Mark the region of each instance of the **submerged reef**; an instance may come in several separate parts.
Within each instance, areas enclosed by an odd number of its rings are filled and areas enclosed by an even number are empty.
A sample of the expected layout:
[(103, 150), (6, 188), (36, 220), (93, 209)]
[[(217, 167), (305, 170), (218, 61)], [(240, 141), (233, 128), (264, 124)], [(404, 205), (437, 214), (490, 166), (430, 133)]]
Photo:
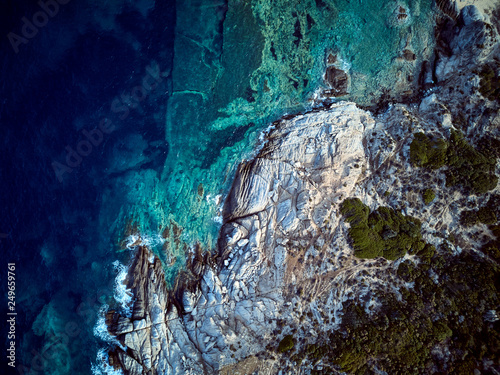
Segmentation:
[[(325, 100), (320, 108), (285, 116), (266, 130), (253, 156), (239, 164), (221, 210), (222, 224), (214, 250), (201, 244), (184, 247), (181, 236), (167, 231), (165, 238), (174, 236), (186, 255), (186, 269), (179, 273), (172, 287), (166, 287), (164, 264), (138, 234), (129, 246), (135, 253), (125, 284), (133, 296), (131, 315), (114, 308), (106, 314), (107, 328), (119, 344), (108, 350), (109, 358), (104, 365), (131, 375), (177, 374), (280, 374), (382, 373), (399, 374), (494, 374), (500, 372), (499, 265), (499, 174), (500, 104), (493, 95), (496, 78), (482, 68), (500, 58), (496, 13), (489, 16), (470, 5), (459, 12), (449, 2), (439, 1), (433, 64), (424, 64), (418, 51), (403, 53), (403, 61), (421, 61), (419, 92), (409, 101), (388, 103), (381, 98), (378, 106), (361, 108), (353, 102)], [(277, 65), (283, 63), (283, 47), (294, 49), (306, 42), (319, 17), (336, 13), (329, 1), (317, 0), (314, 15), (297, 6), (289, 39), (269, 45), (268, 53)], [(393, 9), (387, 25), (397, 31), (416, 17), (416, 9), (401, 4)], [(266, 32), (277, 30), (263, 1), (252, 7), (242, 3), (243, 22), (251, 22), (248, 12), (257, 12)], [(334, 67), (326, 75), (331, 90), (352, 89), (356, 79)], [(257, 103), (262, 103), (261, 90), (240, 88)], [(338, 53), (328, 54), (326, 66), (335, 66)], [(206, 194), (205, 185), (195, 184), (197, 198)], [(213, 39), (213, 49), (221, 48), (220, 40)], [(254, 84), (285, 84), (261, 80)], [(487, 89), (484, 77), (493, 81)], [(255, 43), (264, 43), (256, 33)], [(334, 16), (340, 18), (350, 15), (339, 13)]]

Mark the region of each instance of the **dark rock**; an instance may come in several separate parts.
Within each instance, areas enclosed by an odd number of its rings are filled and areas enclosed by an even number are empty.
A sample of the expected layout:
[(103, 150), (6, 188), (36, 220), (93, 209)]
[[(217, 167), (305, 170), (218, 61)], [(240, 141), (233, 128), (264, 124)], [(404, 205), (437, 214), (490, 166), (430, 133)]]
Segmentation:
[(307, 21), (307, 27), (309, 31), (315, 24), (315, 22), (313, 18), (312, 18), (308, 13), (306, 17)]
[(299, 19), (297, 19), (294, 25), (295, 32), (294, 30), (293, 36), (297, 38), (298, 39), (294, 40), (294, 44), (298, 47), (303, 37), (301, 30), (301, 27)]
[(336, 63), (337, 61), (337, 56), (331, 53), (330, 53), (327, 58), (327, 63), (330, 65), (332, 65)]
[(411, 50), (405, 49), (403, 52), (403, 58), (408, 61), (414, 61), (416, 60), (416, 56)]
[(429, 61), (426, 60), (422, 62), (422, 66), (418, 81), (419, 85), (422, 90), (425, 90), (433, 86), (433, 67)]
[(342, 96), (347, 94), (348, 84), (348, 76), (346, 72), (342, 70), (332, 66), (328, 67), (325, 75), (325, 79), (332, 89), (330, 90), (326, 90), (325, 93), (328, 96)]
[(400, 6), (399, 9), (399, 13), (397, 17), (399, 21), (403, 21), (407, 19), (408, 17), (407, 12), (406, 14), (406, 9), (404, 7)]

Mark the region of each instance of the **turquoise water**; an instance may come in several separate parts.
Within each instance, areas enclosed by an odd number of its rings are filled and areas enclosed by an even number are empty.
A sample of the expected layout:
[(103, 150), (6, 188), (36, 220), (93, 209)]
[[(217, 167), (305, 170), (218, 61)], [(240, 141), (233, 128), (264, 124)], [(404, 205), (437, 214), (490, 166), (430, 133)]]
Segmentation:
[[(185, 264), (185, 252), (197, 240), (209, 251), (214, 248), (220, 223), (220, 210), (239, 161), (252, 155), (262, 130), (286, 113), (295, 113), (312, 108), (326, 86), (323, 79), (328, 54), (336, 55), (337, 66), (350, 72), (349, 96), (341, 97), (367, 106), (377, 101), (386, 89), (403, 89), (409, 75), (418, 75), (418, 65), (433, 52), (431, 0), (401, 2), (305, 0), (286, 1), (186, 0), (159, 2), (147, 0), (137, 2), (88, 0), (68, 3), (15, 55), (6, 37), (0, 40), (2, 53), (0, 120), (3, 132), (0, 175), (5, 183), (0, 198), (7, 215), (1, 217), (0, 240), (8, 261), (18, 264), (18, 360), (22, 374), (89, 374), (102, 340), (93, 334), (103, 306), (118, 307), (129, 298), (114, 282), (131, 258), (123, 240), (130, 235), (140, 235), (163, 259), (169, 283)], [(83, 138), (83, 131), (94, 129), (105, 116), (112, 119), (117, 128), (78, 165), (59, 182), (51, 163), (65, 163), (66, 145), (75, 148)], [(36, 2), (7, 1), (5, 13), (0, 11), (2, 34), (21, 31), (22, 19), (41, 11)], [(130, 96), (151, 67), (158, 67), (162, 81), (138, 104), (130, 103)], [(399, 59), (404, 48), (417, 54), (415, 63)], [(404, 22), (397, 23), (400, 5), (408, 15)]]
[[(182, 240), (189, 244), (197, 240), (208, 248), (214, 247), (219, 221), (217, 217), (221, 202), (216, 197), (223, 197), (227, 191), (237, 163), (250, 155), (257, 141), (258, 134), (268, 123), (284, 114), (302, 111), (313, 106), (313, 99), (325, 86), (322, 78), (328, 53), (336, 54), (338, 66), (348, 71), (351, 77), (350, 94), (339, 99), (352, 100), (363, 105), (374, 104), (384, 92), (407, 82), (408, 76), (418, 76), (419, 64), (433, 52), (433, 40), (431, 0), (378, 2), (366, 0), (348, 1), (311, 0), (307, 1), (231, 1), (225, 4), (215, 1), (178, 1), (172, 90), (167, 104), (166, 137), (171, 149), (161, 177), (147, 170), (136, 171), (119, 184), (125, 186), (126, 208), (116, 215), (116, 226), (120, 227), (132, 213), (142, 232), (154, 237), (173, 221), (183, 228)], [(157, 251), (168, 260), (167, 275), (171, 281), (179, 267), (183, 267), (183, 249), (170, 241), (170, 245), (157, 246)], [(418, 57), (414, 63), (400, 59), (403, 49), (411, 49)], [(396, 20), (402, 6), (407, 16), (403, 22)]]

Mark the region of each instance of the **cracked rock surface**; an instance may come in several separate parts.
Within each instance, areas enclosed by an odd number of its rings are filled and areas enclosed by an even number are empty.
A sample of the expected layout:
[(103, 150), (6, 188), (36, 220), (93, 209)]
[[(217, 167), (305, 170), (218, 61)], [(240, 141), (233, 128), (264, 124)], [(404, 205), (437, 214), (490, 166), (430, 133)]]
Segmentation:
[[(284, 335), (295, 334), (298, 347), (315, 341), (321, 331), (333, 331), (339, 326), (344, 301), (356, 299), (368, 314), (378, 307), (374, 291), (398, 295), (401, 287), (410, 288), (395, 272), (402, 259), (392, 262), (382, 258), (361, 260), (354, 257), (347, 233), (349, 226), (339, 214), (339, 205), (347, 197), (356, 196), (372, 209), (385, 205), (423, 220), (422, 233), (427, 242), (438, 246), (450, 233), (458, 237), (457, 251), (479, 243), (458, 225), (458, 213), (469, 205), (478, 205), (489, 198), (463, 194), (460, 190), (446, 190), (444, 174), (442, 170), (429, 177), (428, 171), (412, 167), (409, 162), (409, 146), (416, 131), (446, 138), (457, 125), (455, 119), (466, 112), (465, 134), (474, 140), (474, 133), (499, 136), (498, 106), (484, 100), (478, 92), (478, 78), (472, 71), (475, 65), (498, 53), (498, 35), (481, 20), (474, 8), (463, 8), (461, 26), (449, 43), (451, 55), (439, 54), (435, 74), (439, 83), (416, 105), (395, 104), (377, 117), (351, 103), (345, 102), (332, 105), (327, 109), (286, 118), (278, 122), (265, 134), (264, 143), (256, 156), (240, 165), (224, 206), (223, 221), (215, 254), (200, 256), (200, 249), (192, 252), (187, 271), (179, 276), (178, 283), (172, 291), (165, 286), (161, 261), (145, 247), (139, 244), (126, 283), (135, 298), (131, 315), (110, 311), (107, 316), (109, 330), (121, 344), (109, 354), (110, 364), (128, 374), (221, 374), (279, 373), (284, 361), (274, 350)], [(424, 206), (419, 194), (431, 180), (437, 196), (428, 207)], [(466, 42), (472, 34), (479, 35), (484, 44), (481, 49)], [(306, 362), (294, 368), (294, 373), (302, 373), (312, 367)], [(452, 71), (461, 68), (462, 74), (453, 76)], [(419, 262), (407, 254), (405, 260)]]
[[(331, 280), (344, 263), (354, 262), (347, 246), (338, 246), (344, 241), (335, 213), (342, 198), (350, 195), (365, 166), (364, 132), (367, 127), (373, 127), (374, 121), (370, 114), (358, 108), (352, 103), (342, 103), (324, 111), (310, 113), (282, 121), (268, 134), (265, 145), (254, 159), (241, 164), (225, 205), (224, 221), (219, 241), (219, 252), (212, 265), (207, 265), (196, 289), (183, 291), (178, 303), (162, 281), (162, 269), (159, 259), (153, 257), (145, 247), (139, 247), (128, 280), (128, 286), (133, 292), (135, 299), (132, 316), (128, 317), (115, 313), (108, 314), (110, 330), (127, 349), (116, 348), (109, 361), (133, 374), (194, 373), (212, 372), (265, 351), (265, 347), (274, 337), (278, 324), (295, 325), (300, 311), (307, 308), (308, 301), (300, 301), (300, 309), (289, 315), (290, 324), (277, 322), (285, 316), (283, 312), (299, 302), (296, 296), (296, 288), (301, 287), (314, 297), (327, 296)], [(267, 358), (270, 363), (262, 365), (268, 368), (276, 361)], [(331, 241), (337, 236), (334, 247)]]

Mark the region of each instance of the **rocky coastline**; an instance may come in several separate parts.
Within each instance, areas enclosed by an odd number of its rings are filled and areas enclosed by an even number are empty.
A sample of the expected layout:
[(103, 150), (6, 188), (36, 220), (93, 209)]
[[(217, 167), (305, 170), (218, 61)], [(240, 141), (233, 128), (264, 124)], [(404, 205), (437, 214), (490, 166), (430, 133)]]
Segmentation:
[[(240, 374), (317, 373), (350, 369), (353, 362), (328, 361), (308, 349), (326, 344), (333, 333), (348, 340), (347, 319), (354, 306), (373, 317), (385, 306), (384, 298), (403, 300), (413, 285), (402, 275), (401, 264), (419, 265), (424, 257), (410, 253), (395, 261), (356, 257), (349, 231), (351, 227), (340, 212), (341, 203), (348, 197), (356, 197), (371, 210), (386, 206), (422, 221), (422, 238), (446, 259), (462, 252), (474, 253), (498, 266), (498, 259), (479, 250), (494, 237), (491, 227), (481, 227), (483, 235), (477, 235), (478, 229), (466, 227), (460, 221), (461, 212), (484, 204), (500, 191), (498, 185), (483, 194), (472, 194), (460, 187), (447, 184), (447, 170), (418, 168), (409, 158), (415, 133), (429, 134), (438, 139), (449, 139), (455, 130), (463, 133), (469, 143), (479, 149), (482, 139), (500, 139), (500, 103), (484, 96), (486, 81), (480, 70), (489, 63), (495, 64), (498, 81), (500, 51), (498, 18), (480, 13), (474, 6), (464, 7), (459, 14), (453, 2), (439, 1), (438, 6), (444, 12), (436, 27), (437, 42), (433, 61), (423, 63), (419, 91), (396, 103), (392, 95), (382, 99), (376, 108), (360, 108), (354, 103), (325, 101), (324, 106), (314, 111), (287, 117), (275, 122), (266, 133), (255, 157), (240, 164), (223, 208), (223, 219), (216, 250), (212, 253), (198, 245), (186, 249), (188, 256), (187, 269), (180, 273), (173, 288), (166, 287), (161, 260), (139, 241), (135, 243), (135, 254), (125, 284), (134, 297), (130, 317), (117, 310), (108, 311), (106, 318), (108, 330), (120, 344), (109, 351), (109, 366), (129, 375), (186, 374)], [(436, 362), (417, 369), (417, 373), (437, 373), (453, 366), (456, 354), (444, 355), (448, 347), (453, 348), (453, 339), (445, 333), (429, 350)], [(331, 86), (332, 96), (339, 96), (348, 89), (348, 76), (331, 65), (325, 76)], [(500, 371), (488, 353), (471, 365), (472, 373), (494, 373)], [(370, 372), (388, 365), (374, 355), (369, 364)], [(421, 199), (421, 192), (431, 188), (435, 196), (428, 205)], [(494, 170), (497, 176), (500, 168), (497, 157)], [(497, 324), (493, 317), (483, 324)], [(409, 51), (404, 58), (414, 59)]]

